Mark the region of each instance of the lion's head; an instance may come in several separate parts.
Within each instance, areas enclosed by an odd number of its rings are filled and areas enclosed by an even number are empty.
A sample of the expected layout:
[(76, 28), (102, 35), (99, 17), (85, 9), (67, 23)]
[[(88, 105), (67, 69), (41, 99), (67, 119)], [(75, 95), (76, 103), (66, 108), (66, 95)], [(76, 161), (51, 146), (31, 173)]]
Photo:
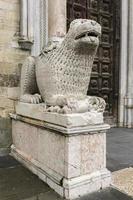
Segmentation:
[(72, 21), (70, 25), (70, 28), (67, 35), (67, 38), (69, 38), (69, 45), (71, 44), (76, 48), (81, 48), (83, 47), (94, 48), (92, 47), (96, 48), (99, 44), (99, 38), (101, 35), (101, 26), (96, 21), (87, 19), (77, 19), (73, 21)]

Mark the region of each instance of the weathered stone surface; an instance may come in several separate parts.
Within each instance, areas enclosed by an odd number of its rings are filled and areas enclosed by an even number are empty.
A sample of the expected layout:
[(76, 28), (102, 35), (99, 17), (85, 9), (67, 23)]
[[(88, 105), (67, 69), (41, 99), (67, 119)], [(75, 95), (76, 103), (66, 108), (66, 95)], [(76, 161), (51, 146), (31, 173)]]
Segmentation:
[(40, 120), (51, 123), (69, 128), (76, 127), (84, 127), (82, 126), (101, 124), (103, 123), (103, 113), (101, 112), (95, 112), (95, 111), (83, 113), (69, 114), (65, 115), (51, 112), (53, 113), (46, 112), (46, 105), (42, 103), (43, 104), (31, 104), (19, 102), (16, 105), (16, 113), (19, 115), (31, 118)]
[[(101, 34), (101, 26), (96, 22), (92, 20), (84, 19), (77, 19), (72, 22), (69, 30), (64, 40), (61, 45), (56, 45), (52, 43), (48, 44), (48, 46), (43, 49), (41, 53), (37, 58), (29, 57), (25, 61), (22, 68), (21, 79), (21, 92), (20, 101), (27, 103), (37, 104), (44, 101), (49, 108), (48, 111), (50, 112), (65, 113), (82, 113), (93, 110), (100, 112), (103, 112), (105, 108), (105, 104), (104, 100), (98, 97), (87, 97), (88, 85), (90, 81), (90, 77), (93, 63), (99, 43), (99, 38)], [(37, 87), (39, 90), (38, 92)]]
[[(17, 0), (13, 0), (12, 2), (5, 0), (7, 1), (0, 1), (0, 36), (1, 34), (0, 41), (0, 86), (5, 88), (8, 87), (14, 87), (18, 86), (19, 82), (19, 77), (18, 68), (19, 63), (21, 63), (28, 53), (20, 50), (13, 47), (12, 48), (12, 43), (15, 39), (15, 36), (18, 31), (19, 33), (19, 20), (20, 16), (19, 9), (19, 1)], [(8, 111), (8, 106), (4, 105), (4, 109)], [(0, 103), (1, 106), (3, 104), (5, 100), (2, 100), (4, 101)], [(3, 97), (3, 94), (1, 94), (0, 97)], [(6, 99), (7, 97), (9, 95), (6, 95)], [(11, 103), (12, 109), (13, 107)]]
[(19, 71), (19, 65), (25, 58), (29, 53), (13, 47), (13, 44), (15, 40), (17, 44), (17, 39), (16, 35), (18, 35), (19, 29), (20, 14), (19, 9), (19, 4), (20, 4), (19, 0), (11, 0), (13, 1), (5, 0), (6, 1), (0, 0), (0, 151), (3, 155), (5, 152), (9, 152), (9, 148), (11, 143), (11, 127), (9, 124), (9, 112), (13, 112), (14, 110), (14, 103), (13, 101), (8, 99), (8, 94), (10, 93), (8, 89), (12, 87), (17, 87), (19, 84), (20, 75)]
[[(106, 147), (105, 143), (106, 141), (104, 133), (95, 134), (95, 133), (91, 135), (89, 134), (68, 137), (62, 136), (46, 129), (41, 129), (25, 123), (17, 121), (13, 121), (13, 144), (15, 144), (15, 147), (26, 154), (29, 158), (34, 159), (39, 161), (42, 168), (46, 167), (52, 170), (54, 166), (54, 171), (63, 177), (69, 178), (83, 175), (91, 173), (106, 168), (106, 160), (105, 151), (106, 151), (105, 147)], [(50, 145), (50, 150), (49, 148)]]
[[(16, 125), (16, 122), (13, 126), (13, 131), (12, 129), (13, 136), (12, 134), (13, 138), (13, 143), (15, 144), (16, 148), (17, 148), (22, 151), (23, 151), (23, 148), (25, 153), (28, 157), (29, 155), (29, 159), (35, 157), (33, 158), (37, 160), (38, 155), (37, 151), (38, 153), (38, 140), (37, 142), (38, 137), (37, 133), (37, 129), (33, 127), (33, 128), (29, 125), (24, 124), (26, 123), (17, 123)], [(14, 136), (14, 129), (16, 130), (18, 134)]]
[[(53, 1), (51, 0), (49, 0), (48, 13), (48, 22), (49, 20), (48, 28), (49, 36), (52, 41), (53, 37), (64, 37), (66, 34), (66, 16), (67, 18), (66, 13), (67, 15), (66, 10), (66, 4), (67, 6), (66, 0), (62, 1), (63, 0), (55, 0), (53, 5)], [(57, 13), (57, 9), (58, 7), (58, 11)]]
[(81, 171), (82, 175), (91, 173), (101, 169), (106, 168), (106, 137), (105, 133), (95, 133), (97, 134), (90, 135), (86, 135), (82, 136), (80, 142), (81, 140)]
[[(44, 121), (38, 119), (34, 119), (27, 118), (23, 116), (12, 115), (13, 128), (12, 132), (13, 136), (12, 155), (21, 162), (27, 167), (34, 173), (38, 175), (38, 176), (58, 193), (68, 199), (72, 199), (76, 198), (80, 195), (84, 195), (109, 186), (111, 182), (111, 177), (110, 173), (106, 168), (106, 139), (105, 134), (109, 126), (103, 124), (99, 125), (91, 125), (86, 126), (86, 130), (84, 130), (84, 127), (72, 127), (66, 126), (63, 130), (63, 125), (50, 124), (50, 122), (46, 122), (42, 123)], [(53, 115), (50, 112), (49, 115)], [(74, 117), (74, 114), (71, 115)]]
[(8, 75), (9, 74), (5, 75), (7, 74), (0, 74), (0, 86), (7, 87), (17, 87), (19, 85), (19, 81), (20, 77), (17, 75), (12, 74)]
[(20, 88), (18, 87), (10, 87), (12, 88), (8, 88), (7, 92), (8, 96), (9, 99), (14, 100), (15, 100), (15, 101), (19, 99), (20, 93)]

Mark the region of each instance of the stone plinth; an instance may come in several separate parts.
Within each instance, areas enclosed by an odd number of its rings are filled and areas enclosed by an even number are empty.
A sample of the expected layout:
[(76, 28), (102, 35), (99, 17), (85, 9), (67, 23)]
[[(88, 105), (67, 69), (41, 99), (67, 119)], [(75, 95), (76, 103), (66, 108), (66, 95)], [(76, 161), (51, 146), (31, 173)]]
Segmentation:
[[(12, 155), (27, 167), (35, 174), (52, 188), (60, 195), (68, 199), (73, 199), (85, 194), (90, 193), (109, 186), (111, 182), (111, 174), (106, 168), (106, 131), (110, 127), (103, 123), (102, 114), (98, 113), (74, 114), (64, 115), (53, 113), (45, 113), (43, 110), (43, 105), (28, 105), (20, 102), (16, 109), (17, 114), (11, 115), (12, 119), (12, 126), (13, 128), (12, 132), (13, 136)], [(94, 114), (96, 120), (93, 119)], [(92, 114), (92, 121), (90, 120)]]

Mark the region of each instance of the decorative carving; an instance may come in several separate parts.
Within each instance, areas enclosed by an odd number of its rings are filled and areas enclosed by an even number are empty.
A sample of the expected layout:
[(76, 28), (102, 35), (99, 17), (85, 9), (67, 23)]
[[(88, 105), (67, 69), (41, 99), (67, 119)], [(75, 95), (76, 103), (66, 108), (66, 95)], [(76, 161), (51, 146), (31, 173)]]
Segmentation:
[(48, 7), (48, 0), (20, 0), (21, 6), (21, 12), (20, 31), (20, 37), (18, 38), (18, 42), (21, 48), (27, 50), (31, 50), (31, 55), (32, 55), (36, 56), (40, 54), (41, 51), (43, 46), (46, 45), (48, 37), (48, 31), (47, 27), (48, 19), (47, 13)]
[[(48, 45), (37, 58), (29, 57), (25, 62), (22, 68), (21, 81), (21, 94), (20, 101), (30, 103), (39, 103), (42, 101), (46, 102), (47, 110), (48, 111), (64, 113), (75, 113), (86, 112), (90, 110), (94, 110), (100, 112), (104, 110), (105, 106), (104, 100), (97, 97), (88, 97), (86, 96), (92, 68), (93, 63), (99, 43), (99, 37), (101, 34), (101, 26), (96, 22), (92, 20), (81, 19), (77, 19), (72, 22), (68, 33), (65, 38), (63, 42), (60, 46), (56, 46), (52, 44)], [(39, 88), (40, 94), (37, 94), (37, 87)]]
[(107, 73), (109, 69), (108, 65), (104, 64), (106, 65), (103, 65), (103, 69), (102, 67), (103, 73)]
[[(46, 109), (47, 112), (55, 112), (63, 114), (78, 113), (83, 113), (88, 111), (93, 112), (93, 111), (96, 112), (103, 112), (105, 109), (106, 104), (104, 100), (102, 98), (93, 96), (88, 96), (87, 98), (82, 100), (78, 100), (71, 98), (70, 99), (66, 98), (66, 102), (64, 106), (51, 106), (47, 108)], [(63, 100), (64, 102), (64, 97)]]
[(91, 82), (91, 84), (93, 88), (98, 86), (98, 84), (97, 80), (92, 79)]
[(96, 0), (92, 0), (91, 4), (93, 9), (97, 9), (98, 5), (98, 2)]

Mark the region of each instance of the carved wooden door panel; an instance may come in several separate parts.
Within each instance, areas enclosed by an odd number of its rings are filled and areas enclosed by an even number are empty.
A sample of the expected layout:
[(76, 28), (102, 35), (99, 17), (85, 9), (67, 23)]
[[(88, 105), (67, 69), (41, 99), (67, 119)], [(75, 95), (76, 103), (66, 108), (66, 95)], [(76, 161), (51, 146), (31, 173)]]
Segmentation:
[(80, 18), (84, 18), (93, 19), (100, 23), (102, 27), (102, 35), (100, 44), (95, 61), (94, 62), (89, 89), (88, 90), (88, 95), (94, 95), (99, 96), (104, 98), (107, 104), (105, 113), (106, 117), (109, 121), (109, 123), (116, 123), (117, 119), (118, 109), (118, 93), (119, 77), (118, 79), (119, 73), (119, 40), (120, 40), (119, 36), (120, 34), (119, 30), (120, 26), (119, 24), (120, 20), (120, 4), (119, 0), (68, 0), (67, 4), (68, 28), (70, 23), (73, 19)]

